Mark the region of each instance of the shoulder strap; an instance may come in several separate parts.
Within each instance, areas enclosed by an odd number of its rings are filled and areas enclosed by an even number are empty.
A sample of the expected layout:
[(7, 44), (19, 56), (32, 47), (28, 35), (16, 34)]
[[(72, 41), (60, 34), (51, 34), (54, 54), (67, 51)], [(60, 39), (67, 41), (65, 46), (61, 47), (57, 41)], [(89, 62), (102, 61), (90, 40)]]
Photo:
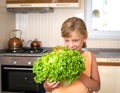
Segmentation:
[(92, 56), (92, 52), (90, 52), (91, 62), (91, 68), (90, 77), (91, 79), (92, 73), (92, 67), (93, 61)]
[(86, 70), (84, 71), (84, 75), (85, 74), (90, 77), (91, 75), (91, 52), (87, 51), (83, 54), (83, 57), (87, 60), (85, 62)]

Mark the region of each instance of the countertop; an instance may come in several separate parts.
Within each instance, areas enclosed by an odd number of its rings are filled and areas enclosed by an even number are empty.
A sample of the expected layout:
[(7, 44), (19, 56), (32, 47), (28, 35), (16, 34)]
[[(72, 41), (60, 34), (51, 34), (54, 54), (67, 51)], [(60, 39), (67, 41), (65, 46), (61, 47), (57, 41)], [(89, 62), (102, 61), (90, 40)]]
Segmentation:
[(34, 53), (35, 52), (29, 52), (19, 53), (15, 53), (5, 52), (5, 50), (0, 50), (0, 56), (9, 56), (13, 57), (11, 56), (16, 57), (14, 56), (19, 57), (40, 57), (49, 52), (53, 50), (52, 49), (51, 47), (49, 48), (43, 48), (44, 50), (43, 51), (39, 53), (40, 52), (36, 53), (38, 52)]
[(116, 49), (106, 48), (98, 48), (100, 49), (96, 48), (86, 48), (83, 50), (87, 51), (91, 51), (95, 54), (97, 62), (120, 62), (120, 49)]
[(11, 57), (9, 56), (13, 57), (11, 56), (18, 57), (40, 57), (44, 55), (45, 54), (47, 53), (0, 53), (0, 56), (6, 56), (6, 57), (8, 56)]
[[(120, 62), (120, 49), (107, 49), (103, 48), (105, 49), (101, 48), (103, 49), (93, 48), (84, 48), (83, 50), (87, 51), (91, 51), (95, 54), (97, 62)], [(40, 57), (44, 55), (45, 53), (46, 55), (46, 52), (40, 53), (8, 53), (0, 52), (0, 56), (24, 56), (25, 58), (25, 56)]]

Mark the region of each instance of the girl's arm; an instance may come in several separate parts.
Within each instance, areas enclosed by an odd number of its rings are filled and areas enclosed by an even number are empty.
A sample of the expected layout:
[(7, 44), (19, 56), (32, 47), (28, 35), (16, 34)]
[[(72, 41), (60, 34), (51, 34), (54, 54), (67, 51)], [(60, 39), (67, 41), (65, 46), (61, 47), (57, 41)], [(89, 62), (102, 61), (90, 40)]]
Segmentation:
[(99, 75), (98, 68), (97, 64), (96, 59), (93, 53), (91, 53), (92, 62), (91, 71), (92, 69), (91, 73), (91, 77), (90, 78), (84, 74), (81, 74), (80, 78), (81, 82), (83, 82), (84, 85), (90, 89), (91, 89), (96, 92), (100, 89), (100, 79)]

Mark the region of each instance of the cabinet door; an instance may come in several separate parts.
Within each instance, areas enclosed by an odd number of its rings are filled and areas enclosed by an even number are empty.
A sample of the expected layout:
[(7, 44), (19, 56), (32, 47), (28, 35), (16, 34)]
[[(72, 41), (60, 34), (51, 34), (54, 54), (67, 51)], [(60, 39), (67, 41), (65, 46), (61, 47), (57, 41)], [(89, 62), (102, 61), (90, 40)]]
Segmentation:
[(0, 0), (0, 8), (1, 6), (4, 7), (6, 6), (6, 0)]
[(7, 3), (49, 3), (51, 1), (49, 0), (7, 0)]
[(99, 70), (101, 81), (101, 87), (100, 91), (96, 92), (99, 93), (120, 93), (120, 67), (118, 66), (99, 66)]
[(7, 3), (52, 3), (50, 2), (54, 3), (52, 2), (57, 3), (75, 3), (79, 1), (80, 0), (7, 0)]
[(80, 0), (51, 0), (51, 2), (58, 3), (75, 3), (79, 1)]
[(50, 7), (79, 7), (80, 5), (80, 1), (82, 0), (50, 0), (51, 4), (50, 2)]

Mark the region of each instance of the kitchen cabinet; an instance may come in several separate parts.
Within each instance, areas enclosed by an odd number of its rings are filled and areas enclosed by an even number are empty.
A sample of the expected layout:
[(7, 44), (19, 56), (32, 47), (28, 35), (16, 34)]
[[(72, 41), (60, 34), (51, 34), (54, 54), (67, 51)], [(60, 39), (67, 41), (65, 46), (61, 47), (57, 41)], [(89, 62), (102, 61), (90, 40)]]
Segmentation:
[(7, 0), (7, 3), (49, 3), (51, 1), (49, 0)]
[(50, 0), (50, 2), (55, 3), (74, 3), (80, 1), (78, 0)]
[(5, 7), (6, 5), (6, 0), (0, 0), (0, 7)]
[(40, 6), (36, 6), (38, 7), (42, 6), (43, 7), (79, 7), (80, 3), (81, 0), (7, 0), (7, 2), (8, 6), (6, 7), (10, 7), (12, 3), (13, 7), (16, 3), (17, 4), (22, 7), (28, 5), (28, 3), (30, 7), (30, 4), (34, 4), (32, 6), (36, 7), (35, 5), (39, 5)]
[(101, 83), (101, 87), (99, 91), (96, 93), (120, 93), (120, 87), (119, 89), (120, 83), (120, 79), (119, 81), (120, 77), (120, 62), (98, 62), (98, 67), (100, 75)]
[(80, 0), (50, 0), (50, 7), (69, 7), (67, 6), (72, 7), (79, 7), (80, 5)]
[[(75, 3), (79, 1), (80, 0), (7, 0), (7, 3)], [(1, 0), (3, 1), (5, 0)]]

